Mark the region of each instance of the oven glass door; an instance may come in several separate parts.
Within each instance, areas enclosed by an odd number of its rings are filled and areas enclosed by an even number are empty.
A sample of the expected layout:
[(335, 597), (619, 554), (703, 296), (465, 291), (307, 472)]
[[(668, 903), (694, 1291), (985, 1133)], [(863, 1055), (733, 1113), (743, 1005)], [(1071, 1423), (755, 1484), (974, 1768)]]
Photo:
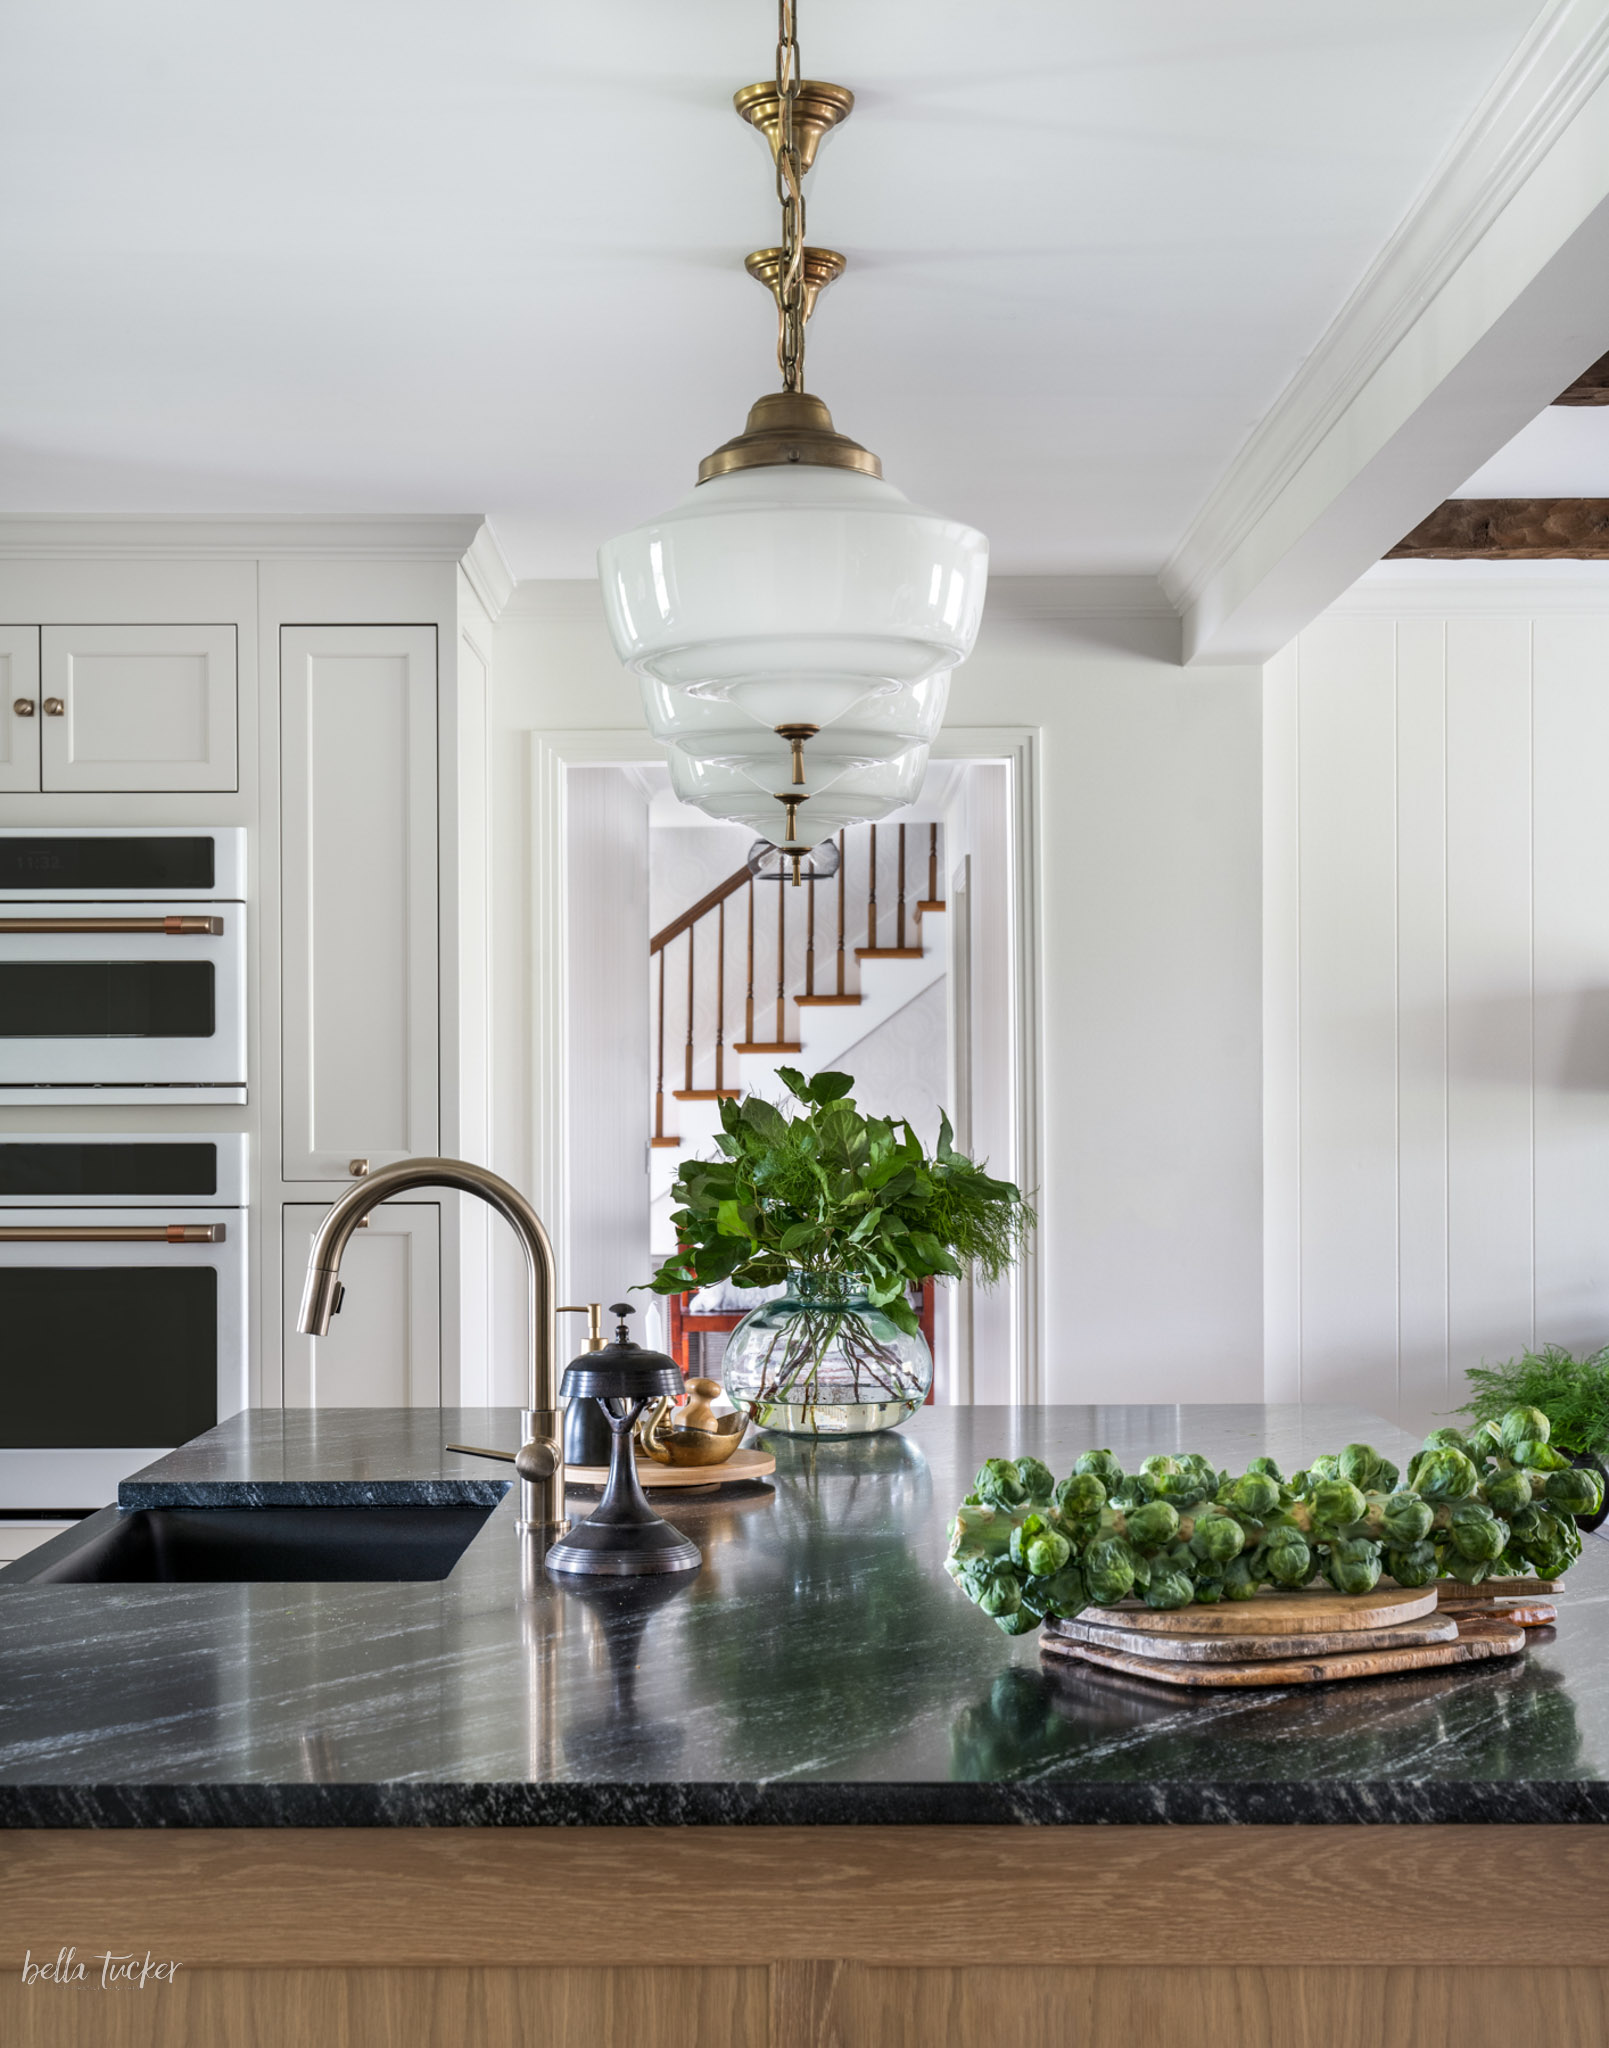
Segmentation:
[(0, 1208), (0, 1508), (75, 1511), (106, 1505), (120, 1478), (245, 1406), (244, 1219), (240, 1211), (193, 1208), (165, 1210)]
[(12, 1085), (243, 1085), (245, 1078), (244, 983), (244, 905), (227, 903), (168, 913), (163, 906), (114, 902), (0, 906), (0, 1083)]

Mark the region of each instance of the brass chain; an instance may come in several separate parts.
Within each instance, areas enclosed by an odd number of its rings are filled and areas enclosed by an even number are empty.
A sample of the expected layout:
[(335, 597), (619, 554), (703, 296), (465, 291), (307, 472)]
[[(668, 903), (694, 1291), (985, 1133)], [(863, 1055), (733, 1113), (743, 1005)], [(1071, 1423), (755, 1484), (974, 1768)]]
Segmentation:
[(800, 158), (795, 132), (795, 107), (801, 84), (794, 0), (779, 0), (775, 84), (780, 103), (780, 125), (776, 159), (776, 191), (781, 207), (782, 271), (778, 289), (779, 311), (778, 361), (785, 391), (803, 391), (806, 326), (803, 281), (806, 219)]

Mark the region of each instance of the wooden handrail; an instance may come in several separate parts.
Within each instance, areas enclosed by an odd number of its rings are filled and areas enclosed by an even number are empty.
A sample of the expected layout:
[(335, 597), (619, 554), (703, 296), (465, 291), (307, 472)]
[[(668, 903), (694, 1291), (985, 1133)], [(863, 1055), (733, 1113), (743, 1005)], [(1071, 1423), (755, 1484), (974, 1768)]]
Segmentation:
[(649, 950), (651, 955), (658, 952), (699, 920), (709, 911), (734, 894), (752, 879), (746, 866), (723, 881), (687, 910), (674, 919), (650, 940)]

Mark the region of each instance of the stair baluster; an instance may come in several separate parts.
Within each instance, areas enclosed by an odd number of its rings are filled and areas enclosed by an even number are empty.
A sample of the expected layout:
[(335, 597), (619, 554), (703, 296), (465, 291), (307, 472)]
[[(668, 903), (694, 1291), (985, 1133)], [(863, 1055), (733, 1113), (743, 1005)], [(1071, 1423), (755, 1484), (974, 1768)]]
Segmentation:
[(747, 980), (745, 1010), (745, 1043), (752, 1043), (754, 1039), (754, 970), (755, 948), (755, 884), (752, 876), (749, 881), (747, 895)]
[[(874, 950), (877, 944), (877, 829), (874, 823), (870, 828), (868, 866), (868, 937), (866, 950)], [(857, 949), (858, 958), (863, 949)]]
[(688, 925), (687, 1033), (686, 1037), (684, 1089), (690, 1098), (693, 1090), (694, 1028), (694, 988), (695, 966), (694, 962), (696, 926)]
[(845, 900), (847, 858), (845, 832), (841, 830), (839, 836), (839, 855), (837, 905), (837, 936), (836, 995), (841, 998), (845, 995)]
[(906, 890), (905, 855), (906, 845), (906, 827), (902, 822), (898, 828), (897, 846), (898, 854), (897, 878), (898, 892), (896, 932), (896, 947), (901, 951), (905, 950)]

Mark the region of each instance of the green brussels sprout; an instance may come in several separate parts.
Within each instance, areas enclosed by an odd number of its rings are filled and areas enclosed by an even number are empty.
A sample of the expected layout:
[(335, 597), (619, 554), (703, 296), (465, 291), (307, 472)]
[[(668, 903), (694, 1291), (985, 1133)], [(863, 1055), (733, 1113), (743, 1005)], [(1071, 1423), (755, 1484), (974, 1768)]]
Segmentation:
[(1022, 1590), (1022, 1605), (1040, 1618), (1053, 1617), (1070, 1620), (1090, 1604), (1082, 1571), (1077, 1564), (1067, 1564), (1053, 1575), (1029, 1577)]
[(1056, 1486), (1054, 1476), (1049, 1467), (1036, 1457), (1026, 1456), (1015, 1460), (1018, 1475), (1026, 1499), (1037, 1504), (1049, 1504)]
[(1213, 1565), (1226, 1565), (1239, 1555), (1245, 1544), (1245, 1532), (1232, 1515), (1220, 1512), (1210, 1512), (1197, 1518), (1189, 1547), (1198, 1559)]
[(1101, 1480), (1109, 1495), (1125, 1476), (1122, 1466), (1108, 1448), (1083, 1452), (1074, 1463), (1074, 1475), (1091, 1474)]
[(1450, 1543), (1442, 1547), (1438, 1560), (1441, 1576), (1461, 1584), (1479, 1584), (1493, 1572), (1492, 1560), (1462, 1558)]
[(1071, 1553), (1071, 1545), (1067, 1537), (1058, 1530), (1041, 1514), (1035, 1512), (1027, 1515), (1014, 1530), (1010, 1542), (1010, 1556), (1012, 1564), (1031, 1576), (1051, 1577), (1067, 1563)]
[(992, 1617), (1003, 1633), (1013, 1637), (1031, 1632), (1040, 1625), (1040, 1618), (1024, 1606), (1009, 1613)]
[(1594, 1470), (1572, 1467), (1566, 1470), (1554, 1471), (1547, 1476), (1545, 1488), (1548, 1505), (1562, 1513), (1577, 1516), (1594, 1515), (1603, 1503), (1603, 1482)]
[(1136, 1579), (1136, 1560), (1124, 1540), (1114, 1537), (1100, 1538), (1090, 1546), (1083, 1559), (1083, 1574), (1091, 1603), (1104, 1606), (1115, 1605), (1133, 1592)]
[(1186, 1572), (1170, 1562), (1160, 1569), (1154, 1569), (1145, 1596), (1146, 1605), (1154, 1609), (1177, 1609), (1192, 1603), (1195, 1593), (1193, 1581)]
[(1314, 1530), (1319, 1533), (1338, 1532), (1363, 1518), (1366, 1506), (1363, 1494), (1355, 1484), (1343, 1478), (1320, 1481), (1313, 1489), (1311, 1503)]
[(1223, 1596), (1230, 1601), (1239, 1601), (1255, 1598), (1259, 1586), (1252, 1572), (1248, 1557), (1243, 1553), (1223, 1568)]
[(1265, 1547), (1264, 1560), (1269, 1576), (1275, 1583), (1292, 1588), (1306, 1584), (1313, 1574), (1313, 1562), (1311, 1548), (1301, 1532), (1293, 1528), (1281, 1528), (1272, 1532)]
[(997, 1567), (974, 1582), (977, 1586), (976, 1602), (983, 1612), (993, 1618), (1016, 1613), (1021, 1605), (1022, 1586), (1018, 1576), (1013, 1571)]
[(1338, 1476), (1365, 1492), (1376, 1488), (1377, 1476), (1383, 1461), (1371, 1445), (1353, 1443), (1346, 1446), (1338, 1457)]
[(1420, 1495), (1409, 1491), (1398, 1491), (1387, 1496), (1380, 1511), (1381, 1528), (1386, 1541), (1396, 1549), (1407, 1549), (1419, 1543), (1429, 1535), (1434, 1518), (1434, 1509)]
[(1174, 1507), (1166, 1501), (1158, 1499), (1140, 1506), (1126, 1516), (1127, 1535), (1130, 1543), (1141, 1550), (1154, 1550), (1172, 1541), (1179, 1529), (1179, 1516)]
[(1528, 1470), (1550, 1472), (1564, 1469), (1570, 1465), (1569, 1457), (1553, 1449), (1545, 1440), (1532, 1439), (1519, 1442), (1510, 1453), (1513, 1463)]
[(1339, 1456), (1335, 1454), (1324, 1454), (1311, 1461), (1308, 1471), (1312, 1482), (1316, 1484), (1321, 1481), (1340, 1477)]
[(1512, 1457), (1519, 1447), (1528, 1441), (1548, 1445), (1551, 1435), (1551, 1421), (1545, 1412), (1536, 1407), (1520, 1405), (1510, 1409), (1503, 1415), (1498, 1426), (1498, 1439), (1505, 1453)]
[(1424, 1438), (1422, 1448), (1426, 1451), (1438, 1449), (1456, 1449), (1469, 1456), (1470, 1446), (1466, 1433), (1460, 1428), (1453, 1426), (1436, 1428)]
[(1440, 1447), (1423, 1453), (1416, 1475), (1411, 1470), (1410, 1485), (1427, 1500), (1436, 1503), (1461, 1501), (1474, 1494), (1480, 1483), (1476, 1467), (1465, 1453), (1453, 1447)]
[(1437, 1577), (1437, 1560), (1434, 1544), (1421, 1540), (1406, 1546), (1387, 1548), (1384, 1560), (1385, 1570), (1400, 1587), (1415, 1589), (1431, 1583)]
[(1283, 1476), (1277, 1463), (1272, 1457), (1265, 1454), (1253, 1458), (1246, 1468), (1248, 1473), (1258, 1474), (1272, 1479), (1278, 1484), (1283, 1484)]
[(1239, 1513), (1257, 1520), (1270, 1513), (1280, 1504), (1280, 1484), (1267, 1473), (1248, 1471), (1232, 1484), (1226, 1504)]
[(1220, 1603), (1226, 1594), (1221, 1567), (1209, 1564), (1201, 1567), (1195, 1580), (1194, 1603), (1208, 1605)]
[(1127, 1512), (1147, 1504), (1157, 1498), (1153, 1482), (1143, 1473), (1126, 1474), (1120, 1484), (1109, 1491), (1109, 1503), (1115, 1508)]
[(1485, 1504), (1476, 1500), (1465, 1500), (1453, 1506), (1448, 1526), (1448, 1537), (1451, 1547), (1461, 1561), (1493, 1563), (1507, 1545), (1510, 1537), (1509, 1525), (1495, 1516)]
[(1483, 1481), (1482, 1492), (1487, 1503), (1495, 1513), (1509, 1519), (1532, 1502), (1534, 1490), (1532, 1480), (1524, 1470), (1513, 1469), (1497, 1473)]
[(1329, 1544), (1326, 1574), (1337, 1590), (1345, 1594), (1360, 1595), (1372, 1592), (1383, 1572), (1382, 1546), (1370, 1539), (1339, 1537)]
[(1021, 1505), (1029, 1498), (1014, 1459), (990, 1458), (980, 1469), (975, 1482), (975, 1491), (984, 1503), (1007, 1510)]
[(1107, 1503), (1107, 1492), (1104, 1482), (1094, 1473), (1082, 1472), (1071, 1475), (1056, 1487), (1053, 1497), (1054, 1506), (1065, 1521), (1072, 1522), (1093, 1519)]

